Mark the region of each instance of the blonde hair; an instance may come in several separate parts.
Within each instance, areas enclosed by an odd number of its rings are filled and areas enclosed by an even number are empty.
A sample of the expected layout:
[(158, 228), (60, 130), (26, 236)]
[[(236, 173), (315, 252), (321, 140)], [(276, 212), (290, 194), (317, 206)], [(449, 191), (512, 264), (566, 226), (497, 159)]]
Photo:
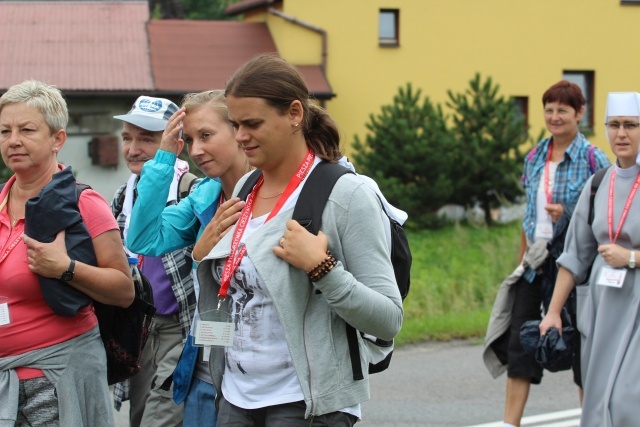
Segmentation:
[(185, 107), (187, 115), (191, 111), (207, 105), (218, 111), (220, 115), (225, 122), (229, 123), (229, 117), (224, 90), (210, 90), (197, 93), (189, 93), (184, 96), (181, 107)]
[(11, 87), (0, 98), (0, 113), (6, 105), (23, 103), (31, 107), (37, 108), (42, 115), (52, 134), (67, 127), (69, 116), (66, 102), (59, 89), (36, 80), (26, 80)]

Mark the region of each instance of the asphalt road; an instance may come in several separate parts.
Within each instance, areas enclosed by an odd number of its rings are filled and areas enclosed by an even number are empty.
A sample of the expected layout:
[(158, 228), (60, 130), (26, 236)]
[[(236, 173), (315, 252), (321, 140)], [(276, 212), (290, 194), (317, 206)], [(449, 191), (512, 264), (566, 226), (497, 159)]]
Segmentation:
[[(505, 374), (494, 381), (482, 362), (482, 346), (468, 341), (454, 341), (445, 343), (431, 343), (400, 348), (395, 351), (390, 368), (386, 371), (371, 377), (371, 400), (363, 404), (363, 422), (358, 424), (364, 427), (419, 426), (441, 427), (458, 426), (468, 426), (501, 421), (504, 407)], [(577, 389), (573, 384), (571, 371), (552, 374), (546, 371), (541, 385), (532, 386), (525, 416), (578, 408), (579, 404)]]
[[(493, 381), (482, 361), (482, 345), (468, 341), (454, 341), (443, 343), (429, 343), (413, 346), (406, 346), (396, 350), (389, 370), (371, 376), (371, 400), (362, 404), (363, 420), (358, 426), (367, 427), (392, 427), (396, 426), (411, 427), (463, 427), (495, 422), (502, 420), (504, 399), (505, 375)], [(525, 415), (530, 416), (579, 408), (577, 389), (573, 384), (570, 370), (554, 374), (546, 372), (541, 385), (532, 387)], [(128, 405), (124, 405), (120, 413), (116, 415), (116, 427), (127, 427)]]

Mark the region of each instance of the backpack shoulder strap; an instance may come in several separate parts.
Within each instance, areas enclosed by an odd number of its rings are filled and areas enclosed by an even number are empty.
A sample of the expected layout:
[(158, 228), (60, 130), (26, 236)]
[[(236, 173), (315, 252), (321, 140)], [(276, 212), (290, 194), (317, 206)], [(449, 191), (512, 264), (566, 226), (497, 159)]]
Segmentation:
[(126, 193), (126, 186), (120, 193), (117, 199), (116, 200), (114, 208), (115, 208), (114, 216), (117, 220), (119, 216), (122, 211), (125, 199)]
[(340, 165), (324, 161), (317, 164), (308, 177), (306, 182), (300, 193), (298, 200), (295, 206), (292, 218), (297, 221), (310, 232), (317, 236), (322, 224), (322, 213), (335, 184), (339, 178), (350, 171), (344, 167)]
[(592, 225), (594, 217), (594, 212), (593, 214), (594, 207), (595, 197), (599, 187), (607, 171), (611, 167), (606, 167), (608, 168), (603, 168), (597, 171), (594, 175), (591, 183), (591, 187), (589, 203), (588, 224), (590, 226)]
[(533, 148), (528, 154), (526, 158), (529, 163), (535, 155), (537, 151), (537, 147), (538, 146), (534, 147)]
[(246, 200), (248, 196), (251, 192), (258, 181), (262, 174), (261, 170), (256, 169), (248, 176), (243, 185), (236, 196), (242, 200)]
[(597, 148), (593, 145), (590, 145), (588, 149), (588, 155), (590, 170), (591, 174), (594, 174), (596, 171), (595, 152), (595, 148)]
[(84, 190), (88, 189), (92, 189), (92, 187), (90, 185), (82, 183), (76, 182), (76, 189), (77, 199), (79, 200), (81, 194)]
[(194, 185), (197, 184), (198, 177), (192, 173), (186, 172), (180, 176), (178, 183), (178, 191), (177, 198), (178, 202), (189, 195)]
[[(316, 165), (308, 177), (301, 191), (295, 206), (292, 218), (297, 221), (310, 232), (317, 236), (322, 224), (322, 215), (326, 204), (335, 184), (339, 178), (350, 171), (343, 166), (323, 161)], [(346, 323), (346, 332), (352, 370), (354, 380), (360, 380), (364, 378), (361, 366), (361, 356), (358, 343), (358, 333), (355, 328)]]

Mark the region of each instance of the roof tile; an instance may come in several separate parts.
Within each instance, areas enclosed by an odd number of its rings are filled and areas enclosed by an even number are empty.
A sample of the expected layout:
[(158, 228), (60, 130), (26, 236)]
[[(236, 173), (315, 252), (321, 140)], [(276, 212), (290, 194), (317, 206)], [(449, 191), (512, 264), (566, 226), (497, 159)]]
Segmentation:
[(19, 2), (0, 2), (0, 89), (5, 89), (26, 79), (36, 79), (55, 85), (62, 90), (103, 91), (119, 91), (152, 90), (153, 86), (145, 25), (149, 18), (147, 1), (113, 2), (71, 2), (23, 1)]
[[(200, 91), (225, 88), (227, 81), (238, 68), (254, 56), (261, 53), (277, 52), (277, 48), (265, 23), (229, 21), (151, 20), (148, 25), (152, 65), (154, 72), (156, 90), (179, 93)], [(311, 92), (318, 98), (326, 98), (334, 95), (319, 65), (306, 65), (298, 67), (306, 81)]]

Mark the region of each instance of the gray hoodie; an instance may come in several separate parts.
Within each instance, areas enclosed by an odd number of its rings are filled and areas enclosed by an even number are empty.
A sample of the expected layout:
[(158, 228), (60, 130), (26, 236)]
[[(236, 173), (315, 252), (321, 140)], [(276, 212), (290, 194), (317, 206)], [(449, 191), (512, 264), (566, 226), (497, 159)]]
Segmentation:
[[(403, 315), (402, 304), (387, 249), (380, 203), (375, 193), (356, 176), (348, 174), (338, 180), (324, 209), (321, 229), (328, 237), (330, 251), (338, 261), (338, 265), (319, 281), (311, 284), (305, 272), (292, 266), (273, 254), (272, 248), (277, 245), (285, 229), (285, 222), (292, 218), (293, 209), (281, 212), (246, 239), (247, 253), (268, 289), (284, 329), (288, 346), (307, 406), (305, 417), (333, 412), (369, 400), (369, 385), (367, 371), (371, 357), (360, 337), (361, 365), (366, 377), (360, 381), (354, 381), (349, 355), (345, 321), (362, 332), (390, 341), (400, 331)], [(213, 310), (217, 307), (219, 283), (213, 281), (212, 268), (214, 260), (227, 258), (229, 252), (233, 228), (199, 265), (197, 273), (200, 284), (199, 309), (201, 313)], [(211, 373), (219, 398), (224, 370), (224, 348), (213, 347), (210, 358)], [(236, 185), (236, 192), (242, 187), (246, 176)]]

